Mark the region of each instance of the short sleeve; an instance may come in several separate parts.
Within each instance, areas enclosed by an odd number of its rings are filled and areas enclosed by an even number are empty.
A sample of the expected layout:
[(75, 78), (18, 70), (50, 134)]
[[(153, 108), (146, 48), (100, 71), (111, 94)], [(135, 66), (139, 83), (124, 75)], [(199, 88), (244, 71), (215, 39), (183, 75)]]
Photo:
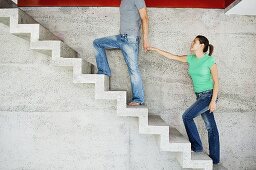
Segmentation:
[(135, 1), (135, 5), (137, 8), (139, 10), (146, 7), (145, 1), (143, 0), (133, 0)]
[(188, 54), (186, 58), (189, 65), (191, 62), (192, 55), (189, 54), (189, 56)]
[(215, 62), (215, 58), (214, 57), (210, 57), (209, 60), (208, 65), (211, 70), (212, 66), (217, 62)]

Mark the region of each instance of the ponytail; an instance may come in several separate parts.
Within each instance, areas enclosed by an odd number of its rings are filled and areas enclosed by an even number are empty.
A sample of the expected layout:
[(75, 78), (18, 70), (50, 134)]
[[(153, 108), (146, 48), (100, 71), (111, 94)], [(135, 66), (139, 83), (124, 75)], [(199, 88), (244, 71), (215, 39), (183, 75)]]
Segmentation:
[(211, 56), (214, 50), (214, 46), (211, 44), (209, 44), (209, 56)]

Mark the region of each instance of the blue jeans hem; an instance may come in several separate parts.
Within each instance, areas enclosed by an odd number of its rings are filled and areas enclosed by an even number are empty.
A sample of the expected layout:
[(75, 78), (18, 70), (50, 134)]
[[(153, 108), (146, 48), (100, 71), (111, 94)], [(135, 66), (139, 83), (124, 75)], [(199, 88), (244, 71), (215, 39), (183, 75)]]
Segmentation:
[(132, 102), (134, 102), (144, 104), (144, 101), (138, 100), (132, 100)]
[(111, 74), (109, 74), (101, 72), (97, 72), (97, 74), (103, 74), (109, 77), (111, 77)]
[(203, 149), (201, 150), (190, 149), (195, 152), (203, 152)]

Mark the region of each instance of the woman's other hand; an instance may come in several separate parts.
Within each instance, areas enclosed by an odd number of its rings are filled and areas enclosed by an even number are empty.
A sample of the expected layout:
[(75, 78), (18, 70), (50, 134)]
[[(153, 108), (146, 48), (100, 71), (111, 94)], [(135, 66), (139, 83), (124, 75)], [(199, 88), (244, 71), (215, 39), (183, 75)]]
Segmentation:
[(209, 107), (210, 112), (214, 112), (216, 109), (216, 102), (212, 101), (211, 100)]

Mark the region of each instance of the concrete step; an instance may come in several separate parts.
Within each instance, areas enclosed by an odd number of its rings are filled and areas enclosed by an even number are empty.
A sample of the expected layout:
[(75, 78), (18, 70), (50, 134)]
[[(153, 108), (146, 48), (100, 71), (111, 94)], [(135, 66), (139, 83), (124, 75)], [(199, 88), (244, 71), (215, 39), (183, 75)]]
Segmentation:
[[(64, 43), (56, 36), (44, 27), (38, 23), (30, 16), (21, 10), (17, 8), (13, 8), (9, 9), (1, 9), (0, 12), (0, 22), (6, 24), (6, 19), (9, 20), (8, 25), (9, 27), (10, 25), (10, 32), (14, 34), (23, 38), (27, 35), (29, 38), (31, 42), (31, 47), (32, 49), (43, 50), (52, 50), (52, 51), (56, 50), (57, 55), (59, 55), (64, 58), (75, 58), (77, 57), (77, 53), (71, 48)], [(46, 41), (41, 41), (43, 40), (48, 40)], [(59, 46), (54, 46), (57, 45), (60, 44)], [(55, 41), (50, 41), (53, 40)]]
[(30, 16), (21, 10), (17, 8), (11, 8), (13, 9), (7, 8), (6, 9), (2, 9), (0, 10), (0, 14), (1, 20), (6, 20), (3, 23), (11, 27), (11, 33), (13, 33), (21, 37), (26, 39), (30, 38), (31, 34), (35, 33), (35, 38), (32, 40), (60, 40), (59, 38), (52, 33), (47, 29), (41, 25)]
[(144, 116), (148, 117), (148, 108), (144, 106), (126, 106), (126, 108), (122, 108), (119, 110), (118, 111), (118, 115), (121, 116), (137, 117), (146, 117)]
[(213, 166), (211, 158), (205, 153), (203, 152), (192, 152), (190, 164), (189, 162), (189, 165), (185, 165), (188, 167), (192, 167), (194, 169), (205, 169), (209, 170), (213, 169)]
[(57, 37), (44, 27), (38, 23), (30, 16), (21, 10), (17, 8), (12, 8), (8, 9), (0, 9), (0, 22), (1, 22), (10, 26), (10, 32), (23, 38), (26, 37), (31, 41), (30, 48), (52, 57), (52, 61), (51, 63), (57, 66), (70, 66), (74, 68), (74, 74), (80, 74), (84, 72), (87, 73), (91, 73), (91, 69), (92, 65), (89, 63), (80, 59), (75, 60), (69, 58), (77, 58), (77, 52), (68, 46)]
[(160, 116), (156, 115), (149, 115), (149, 123), (147, 123), (151, 126), (168, 126), (169, 128), (169, 126)]
[(189, 140), (180, 133), (176, 128), (172, 127), (170, 129), (170, 134), (169, 132), (170, 136), (169, 140), (170, 138), (170, 143), (183, 143), (188, 144), (188, 143), (190, 144)]
[(154, 115), (150, 115), (149, 118), (149, 125), (152, 126), (168, 126), (169, 128), (169, 142), (172, 143), (190, 143), (177, 129), (173, 127), (169, 127), (169, 126), (160, 116)]
[[(160, 138), (160, 148), (162, 151), (181, 152), (185, 152), (190, 153), (191, 151), (190, 152), (191, 146), (190, 148), (190, 143), (176, 128), (172, 127), (171, 127), (159, 116), (154, 115), (150, 115), (149, 118), (149, 124), (150, 126), (161, 127), (167, 127), (167, 131), (166, 129), (165, 132), (163, 132)], [(190, 157), (189, 158), (190, 160)]]
[(169, 125), (168, 125), (162, 120), (160, 116), (150, 115), (149, 114), (148, 121), (148, 127), (145, 129), (144, 134), (152, 134), (164, 136), (169, 136)]
[(202, 152), (191, 152), (192, 156), (192, 160), (204, 160), (211, 161), (211, 159), (206, 153)]
[(221, 164), (216, 164), (218, 165), (213, 165), (213, 170), (229, 170)]
[[(169, 132), (168, 139), (167, 139), (163, 136), (160, 140), (161, 150), (165, 151), (180, 152), (177, 154), (177, 158), (181, 164), (185, 168), (193, 168), (198, 169), (196, 168), (205, 169), (212, 169), (212, 161), (210, 157), (205, 153), (203, 152), (198, 153), (192, 152), (191, 154), (191, 145), (187, 138), (182, 135), (177, 129), (173, 127), (169, 127), (160, 116), (153, 115), (149, 115), (149, 126), (160, 127), (164, 127), (168, 126), (169, 128)], [(168, 142), (164, 141), (161, 140), (168, 140)]]

